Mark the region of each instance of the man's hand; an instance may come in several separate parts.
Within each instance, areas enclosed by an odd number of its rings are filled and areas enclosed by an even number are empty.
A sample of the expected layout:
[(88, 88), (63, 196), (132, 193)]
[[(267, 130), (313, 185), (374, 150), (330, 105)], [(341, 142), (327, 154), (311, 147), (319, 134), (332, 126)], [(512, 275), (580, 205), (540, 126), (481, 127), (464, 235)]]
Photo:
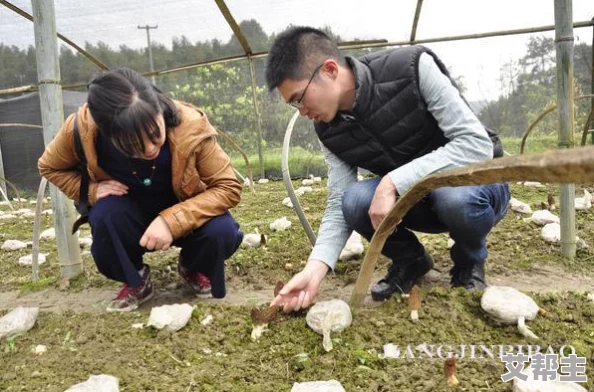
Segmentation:
[(309, 260), (304, 269), (300, 272), (294, 275), (292, 279), (284, 286), (275, 299), (271, 302), (270, 306), (282, 306), (285, 313), (306, 308), (311, 304), (316, 297), (318, 292), (320, 283), (328, 271), (328, 266), (324, 263), (318, 260)]
[(395, 186), (389, 176), (385, 175), (382, 179), (377, 187), (368, 212), (374, 230), (377, 230), (377, 228), (381, 222), (389, 212), (396, 202), (397, 196), (397, 191)]
[(148, 250), (167, 250), (170, 246), (173, 240), (173, 237), (170, 229), (166, 222), (161, 216), (157, 216), (145, 231), (140, 241), (140, 245)]
[(100, 181), (97, 186), (96, 196), (96, 200), (110, 195), (121, 196), (127, 194), (128, 190), (127, 186), (115, 180), (106, 180), (104, 181)]

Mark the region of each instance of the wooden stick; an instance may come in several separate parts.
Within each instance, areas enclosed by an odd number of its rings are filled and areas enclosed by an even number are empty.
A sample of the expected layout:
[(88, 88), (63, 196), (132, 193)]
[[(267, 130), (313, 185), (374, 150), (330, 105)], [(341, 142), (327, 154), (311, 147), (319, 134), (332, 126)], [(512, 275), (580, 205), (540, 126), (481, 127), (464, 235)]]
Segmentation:
[(414, 204), (435, 188), (449, 186), (481, 185), (504, 181), (535, 181), (559, 183), (581, 183), (594, 181), (594, 146), (589, 146), (530, 155), (521, 155), (494, 159), (438, 173), (427, 177), (414, 186), (398, 200), (391, 210), (378, 227), (373, 237), (361, 267), (350, 302), (353, 307), (361, 306), (368, 290), (377, 261), (388, 236), (392, 234), (398, 223)]

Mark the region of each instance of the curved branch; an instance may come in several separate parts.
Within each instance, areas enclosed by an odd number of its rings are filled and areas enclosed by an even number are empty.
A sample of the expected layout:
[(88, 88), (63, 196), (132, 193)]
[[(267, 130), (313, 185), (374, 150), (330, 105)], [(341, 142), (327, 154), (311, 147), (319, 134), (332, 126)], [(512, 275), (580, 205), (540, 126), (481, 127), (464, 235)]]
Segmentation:
[(587, 143), (587, 136), (591, 127), (594, 125), (594, 109), (592, 110), (591, 110), (589, 115), (585, 123), (582, 135), (581, 146), (585, 146)]
[[(529, 135), (539, 122), (549, 113), (556, 109), (558, 105), (553, 105), (552, 107), (545, 109), (529, 127), (523, 136), (520, 146), (520, 154), (523, 154), (526, 140)], [(581, 100), (581, 99), (594, 97), (594, 95), (591, 94), (587, 95), (579, 96), (574, 98), (574, 101)], [(583, 143), (584, 137), (583, 135), (582, 140), (582, 146), (586, 144)], [(586, 123), (588, 123), (589, 119)]]
[(561, 183), (580, 183), (594, 181), (594, 146), (572, 148), (538, 154), (512, 156), (481, 162), (467, 166), (438, 173), (428, 177), (418, 183), (399, 199), (379, 226), (373, 237), (361, 267), (351, 299), (351, 306), (358, 307), (362, 304), (370, 284), (373, 273), (382, 249), (388, 236), (393, 233), (398, 223), (410, 209), (413, 205), (434, 189), (446, 186), (459, 186), (488, 184), (501, 181), (535, 181)]

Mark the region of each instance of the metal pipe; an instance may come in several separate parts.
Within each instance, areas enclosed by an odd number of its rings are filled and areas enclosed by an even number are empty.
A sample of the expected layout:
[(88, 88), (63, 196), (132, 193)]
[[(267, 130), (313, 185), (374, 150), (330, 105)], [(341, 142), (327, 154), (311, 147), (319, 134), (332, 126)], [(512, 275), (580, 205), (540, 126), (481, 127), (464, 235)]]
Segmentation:
[[(574, 41), (572, 23), (572, 0), (555, 0), (554, 5), (557, 84), (557, 100), (559, 127), (559, 138), (558, 145), (559, 149), (570, 149), (574, 147), (574, 103), (573, 70)], [(575, 187), (573, 183), (560, 184), (560, 213), (561, 235), (561, 251), (564, 256), (570, 259), (575, 258), (576, 248), (575, 207), (574, 209)]]

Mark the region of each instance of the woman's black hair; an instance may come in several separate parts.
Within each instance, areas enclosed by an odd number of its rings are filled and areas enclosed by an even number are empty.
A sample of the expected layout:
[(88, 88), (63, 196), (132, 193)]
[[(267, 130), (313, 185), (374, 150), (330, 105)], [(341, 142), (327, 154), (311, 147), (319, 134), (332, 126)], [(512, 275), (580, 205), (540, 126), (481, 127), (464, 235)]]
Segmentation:
[(166, 130), (179, 125), (180, 119), (178, 111), (173, 101), (164, 94), (139, 73), (127, 68), (119, 68), (95, 76), (88, 84), (88, 93), (87, 102), (92, 117), (102, 135), (106, 136), (120, 151), (129, 156), (142, 156), (145, 148), (143, 134), (147, 136), (152, 142), (157, 142), (161, 136), (157, 120), (158, 115), (164, 116)]

